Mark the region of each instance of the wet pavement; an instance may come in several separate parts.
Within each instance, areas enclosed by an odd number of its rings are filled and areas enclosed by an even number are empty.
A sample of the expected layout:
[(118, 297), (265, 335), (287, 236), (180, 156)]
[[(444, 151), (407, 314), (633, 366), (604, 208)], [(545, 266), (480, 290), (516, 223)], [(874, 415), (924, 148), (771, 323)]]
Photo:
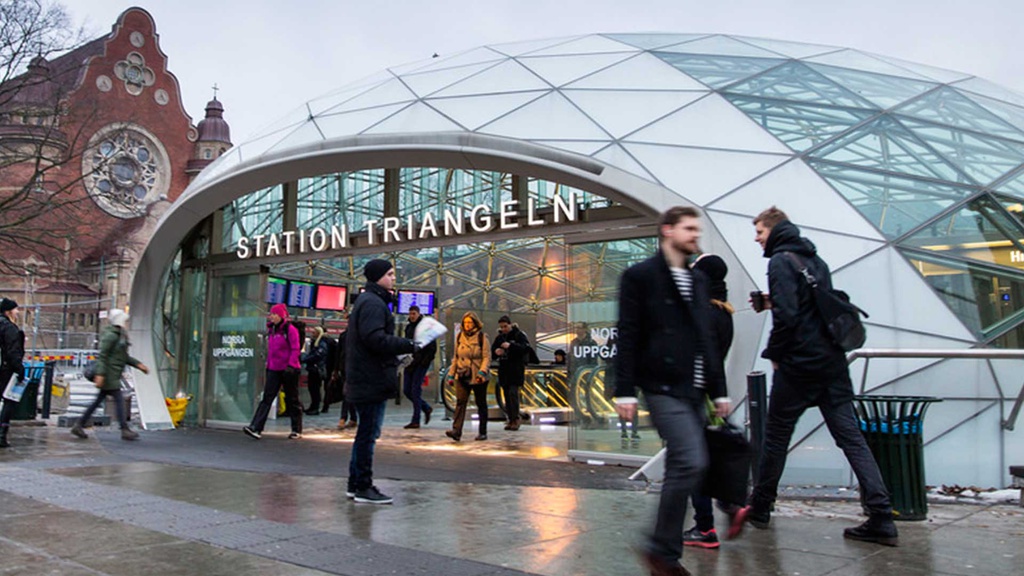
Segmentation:
[[(385, 574), (494, 575), (645, 575), (631, 550), (650, 523), (658, 495), (627, 479), (632, 469), (568, 463), (565, 457), (567, 430), (555, 427), (526, 427), (517, 434), (492, 426), (489, 441), (453, 443), (442, 435), (446, 422), (435, 419), (428, 428), (403, 430), (408, 414), (391, 406), (375, 463), (376, 485), (396, 499), (392, 506), (356, 505), (343, 496), (352, 431), (335, 431), (336, 415), (308, 418), (303, 440), (287, 440), (287, 424), (275, 421), (259, 442), (234, 431), (186, 430), (143, 432), (141, 442), (122, 442), (115, 430), (96, 429), (89, 440), (75, 440), (64, 428), (16, 426), (11, 432), (13, 447), (0, 452), (0, 574), (297, 574), (381, 575)], [(842, 539), (842, 529), (862, 521), (855, 491), (843, 492), (845, 499), (787, 499), (779, 502), (770, 530), (748, 529), (739, 540), (724, 543), (719, 550), (686, 549), (683, 562), (695, 575), (827, 575), (1024, 574), (1024, 509), (1011, 505), (932, 504), (927, 522), (900, 523), (901, 547), (890, 548)]]

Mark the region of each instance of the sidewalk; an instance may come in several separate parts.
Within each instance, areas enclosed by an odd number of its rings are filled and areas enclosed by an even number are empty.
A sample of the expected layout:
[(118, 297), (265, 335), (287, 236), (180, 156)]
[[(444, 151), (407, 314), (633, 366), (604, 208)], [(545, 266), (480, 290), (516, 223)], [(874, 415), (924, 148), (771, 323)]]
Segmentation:
[[(238, 432), (206, 430), (143, 432), (139, 443), (121, 442), (115, 430), (98, 430), (89, 440), (78, 441), (57, 427), (14, 427), (11, 448), (0, 453), (0, 546), (2, 574), (426, 574), (478, 576), (523, 574), (564, 575), (622, 575), (645, 574), (629, 549), (649, 525), (658, 496), (625, 479), (631, 469), (565, 463), (563, 429), (506, 433), (497, 425), (488, 442), (453, 443), (442, 436), (446, 423), (437, 419), (421, 430), (401, 430), (408, 416), (391, 408), (376, 457), (376, 484), (396, 499), (393, 506), (355, 505), (343, 496), (351, 434), (333, 432), (337, 415), (309, 418), (305, 439), (288, 442), (284, 421), (257, 443)], [(902, 546), (896, 549), (843, 540), (842, 529), (862, 521), (855, 501), (789, 499), (779, 503), (770, 531), (752, 530), (716, 551), (686, 549), (684, 564), (696, 575), (721, 575), (1024, 574), (1024, 510), (1010, 505), (981, 506), (932, 504), (928, 522), (900, 523)]]

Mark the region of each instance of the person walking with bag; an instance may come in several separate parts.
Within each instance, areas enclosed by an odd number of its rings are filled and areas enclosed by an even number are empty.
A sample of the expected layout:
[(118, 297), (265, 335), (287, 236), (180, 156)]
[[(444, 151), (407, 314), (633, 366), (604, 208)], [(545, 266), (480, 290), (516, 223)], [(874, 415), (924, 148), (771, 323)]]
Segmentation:
[(483, 331), (483, 324), (474, 312), (466, 312), (461, 321), (462, 329), (455, 338), (455, 348), (447, 374), (448, 383), (454, 384), (457, 402), (451, 429), (444, 434), (456, 442), (461, 441), (470, 393), (474, 395), (478, 416), (478, 434), (474, 440), (482, 441), (487, 439), (488, 408), (487, 389), (489, 381), (489, 350), (487, 338)]
[(317, 325), (314, 329), (315, 338), (310, 342), (308, 351), (300, 356), (300, 361), (307, 369), (307, 385), (310, 396), (310, 405), (304, 414), (313, 416), (319, 414), (322, 396), (321, 391), (327, 381), (327, 364), (329, 348), (323, 327)]
[(285, 398), (285, 407), (291, 421), (291, 430), (288, 439), (301, 439), (303, 429), (303, 411), (298, 395), (298, 383), (301, 366), (300, 362), (301, 338), (299, 331), (291, 322), (287, 308), (283, 303), (273, 304), (268, 315), (267, 330), (267, 356), (266, 373), (264, 389), (251, 423), (243, 428), (244, 433), (254, 439), (260, 439), (274, 401), (283, 387)]
[[(17, 301), (3, 297), (0, 301), (0, 391), (4, 391), (15, 374), (19, 383), (23, 382), (25, 371), (23, 361), (25, 354), (24, 348), (25, 336), (23, 330), (18, 326), (19, 312)], [(10, 447), (8, 436), (11, 418), (18, 403), (3, 398), (0, 410), (0, 448)]]
[(631, 267), (622, 275), (619, 292), (618, 351), (615, 367), (615, 407), (621, 419), (633, 421), (637, 414), (637, 389), (643, 390), (653, 423), (666, 446), (664, 479), (654, 527), (640, 553), (652, 576), (677, 576), (690, 574), (680, 563), (687, 502), (702, 481), (708, 465), (708, 457), (704, 434), (704, 397), (714, 398), (717, 416), (726, 417), (731, 407), (714, 342), (707, 280), (702, 271), (687, 268), (687, 258), (698, 253), (701, 225), (698, 211), (691, 207), (674, 207), (662, 214), (658, 223), (660, 251), (650, 258)]
[(509, 316), (503, 315), (498, 321), (499, 333), (491, 347), (492, 359), (498, 361), (498, 382), (504, 397), (507, 422), (505, 430), (517, 431), (520, 427), (520, 390), (525, 380), (525, 368), (530, 350), (530, 344), (526, 335), (519, 329), (518, 325), (513, 324)]
[(150, 373), (148, 367), (128, 354), (129, 345), (127, 326), (129, 315), (122, 310), (116, 309), (109, 312), (109, 324), (101, 336), (99, 353), (95, 365), (95, 375), (93, 381), (99, 392), (94, 400), (70, 430), (73, 435), (83, 439), (88, 437), (85, 430), (93, 413), (107, 396), (112, 397), (123, 440), (135, 440), (139, 437), (138, 433), (129, 428), (128, 416), (121, 388), (121, 377), (126, 366), (132, 366), (146, 374)]
[[(436, 342), (432, 341), (414, 354), (411, 363), (404, 369), (403, 378), (404, 395), (412, 402), (413, 412), (411, 421), (403, 428), (410, 429), (420, 428), (421, 412), (424, 420), (424, 425), (429, 424), (433, 410), (429, 403), (422, 399), (422, 393), (423, 383), (436, 355)], [(423, 317), (418, 306), (412, 305), (409, 309), (408, 317), (409, 321), (404, 330), (405, 338), (414, 339), (416, 329)]]
[(858, 480), (863, 502), (869, 513), (869, 519), (857, 527), (845, 528), (843, 537), (893, 546), (898, 545), (898, 533), (894, 523), (890, 498), (879, 469), (857, 424), (852, 403), (854, 394), (843, 349), (833, 339), (816, 305), (812, 290), (795, 261), (799, 261), (824, 289), (831, 290), (832, 285), (829, 267), (817, 254), (814, 244), (800, 235), (800, 231), (781, 210), (773, 206), (754, 217), (755, 239), (763, 249), (765, 258), (769, 258), (768, 273), (769, 295), (758, 295), (762, 302), (752, 302), (756, 311), (770, 309), (772, 313), (772, 328), (767, 345), (761, 356), (771, 361), (773, 372), (763, 453), (758, 478), (745, 512), (747, 521), (757, 528), (768, 529), (771, 508), (777, 496), (778, 484), (784, 469), (790, 441), (798, 420), (809, 407), (817, 406), (828, 429), (838, 447), (842, 450)]

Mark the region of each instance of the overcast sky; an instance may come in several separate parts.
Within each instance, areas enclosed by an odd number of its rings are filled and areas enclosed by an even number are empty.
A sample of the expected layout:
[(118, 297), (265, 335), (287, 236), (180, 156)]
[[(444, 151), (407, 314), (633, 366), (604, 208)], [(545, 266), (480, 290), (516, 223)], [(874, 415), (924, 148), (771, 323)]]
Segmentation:
[(1024, 94), (1024, 58), (1021, 47), (1024, 30), (1024, 0), (530, 0), (290, 0), (148, 0), (140, 2), (113, 0), (64, 0), (72, 17), (95, 37), (108, 33), (117, 16), (129, 6), (140, 5), (153, 15), (170, 71), (178, 77), (186, 109), (198, 124), (216, 82), (235, 145), (244, 142), (258, 130), (308, 100), (388, 67), (489, 44), (599, 32), (648, 32), (725, 33), (849, 47), (973, 74)]

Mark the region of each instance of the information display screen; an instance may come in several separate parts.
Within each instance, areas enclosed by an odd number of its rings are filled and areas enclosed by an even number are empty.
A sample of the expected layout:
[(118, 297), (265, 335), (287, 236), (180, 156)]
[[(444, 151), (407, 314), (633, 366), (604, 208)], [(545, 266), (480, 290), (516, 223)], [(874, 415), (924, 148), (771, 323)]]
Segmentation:
[(266, 302), (272, 304), (284, 303), (286, 301), (288, 290), (288, 281), (283, 279), (275, 278), (272, 277), (268, 279), (266, 290)]
[(288, 306), (303, 308), (311, 308), (313, 305), (315, 289), (315, 284), (295, 281), (290, 281), (289, 286), (287, 302)]
[(418, 306), (421, 314), (428, 315), (433, 315), (435, 311), (435, 293), (426, 291), (403, 291), (398, 292), (398, 308), (397, 313), (402, 314), (408, 314), (410, 306)]
[(339, 311), (344, 309), (347, 301), (347, 288), (343, 286), (335, 286), (322, 284), (317, 286), (315, 304), (315, 308), (321, 310), (330, 310)]

